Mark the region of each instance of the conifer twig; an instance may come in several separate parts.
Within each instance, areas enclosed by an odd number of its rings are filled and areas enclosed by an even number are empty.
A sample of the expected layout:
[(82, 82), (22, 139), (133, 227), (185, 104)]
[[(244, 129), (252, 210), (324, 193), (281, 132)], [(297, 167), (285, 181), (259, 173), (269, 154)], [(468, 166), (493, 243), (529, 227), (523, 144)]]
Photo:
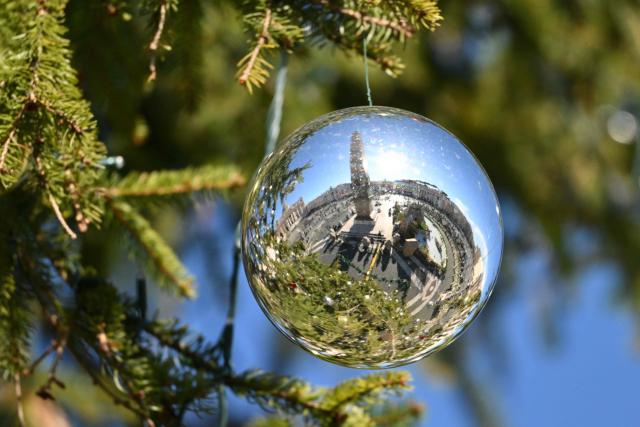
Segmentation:
[(28, 105), (28, 102), (24, 102), (19, 112), (16, 117), (11, 124), (9, 133), (3, 142), (2, 151), (0, 154), (0, 172), (4, 171), (4, 165), (9, 148), (11, 142), (15, 136), (16, 131), (17, 133), (18, 124), (24, 113)]
[(157, 51), (162, 34), (163, 33), (166, 19), (167, 9), (167, 5), (166, 0), (160, 0), (159, 15), (159, 19), (157, 28), (152, 40), (149, 46), (151, 53), (149, 68), (150, 73), (148, 77), (148, 81), (150, 82), (155, 80), (157, 76), (156, 62), (157, 58)]
[(48, 198), (56, 217), (63, 228), (68, 235), (73, 239), (77, 239), (77, 235), (70, 227), (64, 218), (62, 214), (59, 206), (53, 195), (49, 191)]
[(4, 169), (4, 164), (6, 157), (7, 156), (9, 147), (14, 137), (17, 128), (14, 126), (11, 130), (4, 142), (3, 144), (2, 151), (0, 154), (0, 171), (1, 173)]
[(328, 0), (313, 0), (314, 3), (319, 4), (333, 11), (357, 20), (373, 25), (381, 27), (389, 28), (409, 38), (413, 36), (415, 32), (415, 28), (405, 21), (404, 20), (398, 21), (393, 21), (385, 18), (381, 18), (364, 14), (362, 12), (352, 9), (341, 7), (333, 4)]
[[(126, 185), (103, 188), (99, 190), (107, 197), (111, 198), (126, 197), (147, 197), (154, 196), (158, 197), (175, 195), (189, 193), (196, 193), (200, 191), (206, 191), (231, 189), (239, 187), (245, 184), (246, 180), (240, 172), (236, 171), (232, 171), (229, 175), (218, 180), (212, 179), (205, 179), (197, 175), (189, 179), (185, 177), (179, 182), (164, 182), (160, 185), (153, 185), (150, 181), (161, 174), (170, 178), (170, 172), (163, 172), (143, 173), (136, 176), (136, 180), (131, 182), (124, 181)], [(193, 170), (194, 174), (202, 174), (208, 172), (203, 168), (199, 170)], [(175, 173), (176, 177), (180, 172), (179, 171)]]
[(107, 394), (113, 401), (115, 405), (121, 406), (142, 418), (151, 426), (154, 426), (153, 421), (149, 419), (147, 415), (138, 408), (133, 405), (127, 400), (122, 398), (109, 387), (93, 370), (86, 358), (77, 351), (70, 347), (70, 351), (79, 365), (89, 376), (92, 380), (93, 384), (95, 385)]
[(257, 59), (261, 50), (268, 40), (269, 34), (269, 28), (271, 24), (272, 12), (270, 8), (266, 8), (264, 17), (263, 22), (262, 30), (258, 39), (256, 45), (252, 51), (243, 71), (239, 76), (238, 80), (241, 85), (245, 85), (247, 82), (255, 65)]
[(65, 388), (65, 384), (56, 377), (56, 372), (63, 355), (64, 349), (66, 345), (66, 337), (53, 342), (52, 347), (56, 354), (49, 370), (48, 378), (45, 384), (40, 387), (36, 394), (43, 399), (47, 399), (54, 400), (54, 398), (50, 392), (53, 385), (57, 385), (62, 388)]
[(108, 206), (116, 219), (133, 238), (142, 250), (149, 258), (150, 262), (149, 266), (154, 268), (158, 272), (157, 277), (160, 281), (164, 278), (168, 283), (173, 285), (180, 295), (190, 298), (195, 297), (195, 291), (193, 287), (193, 280), (177, 256), (169, 246), (151, 226), (147, 220), (126, 203), (109, 199)]
[(34, 361), (32, 363), (28, 368), (24, 369), (22, 373), (24, 377), (31, 375), (35, 370), (38, 365), (50, 354), (55, 350), (55, 340), (51, 345), (47, 347), (43, 353)]
[(83, 132), (82, 126), (75, 121), (66, 113), (57, 109), (47, 101), (39, 99), (32, 94), (31, 99), (31, 104), (37, 105), (43, 108), (52, 115), (57, 117), (62, 122), (75, 133), (78, 135), (82, 135), (84, 131)]
[(23, 406), (22, 397), (21, 377), (19, 373), (16, 373), (14, 377), (15, 387), (16, 400), (17, 404), (17, 416), (20, 427), (25, 427), (26, 423)]

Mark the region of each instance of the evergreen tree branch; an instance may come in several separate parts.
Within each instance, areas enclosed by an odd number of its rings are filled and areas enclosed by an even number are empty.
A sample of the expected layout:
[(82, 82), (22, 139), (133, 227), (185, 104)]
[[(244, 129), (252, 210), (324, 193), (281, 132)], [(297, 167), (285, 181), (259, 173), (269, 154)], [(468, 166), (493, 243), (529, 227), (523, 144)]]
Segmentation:
[(23, 399), (20, 373), (16, 372), (14, 380), (16, 400), (17, 406), (17, 414), (18, 422), (20, 427), (26, 427), (26, 421), (24, 412), (24, 408), (22, 400)]
[(47, 195), (50, 204), (53, 210), (58, 221), (61, 225), (64, 230), (72, 239), (76, 239), (77, 235), (70, 227), (66, 221), (54, 196), (49, 191)]
[[(149, 427), (156, 426), (150, 417), (148, 409), (133, 403), (138, 402), (135, 396), (129, 395), (127, 400), (106, 384), (102, 379), (98, 367), (93, 366), (85, 351), (80, 349), (84, 345), (77, 341), (75, 334), (71, 335), (71, 331), (67, 323), (66, 314), (62, 309), (61, 305), (51, 289), (50, 278), (47, 274), (45, 280), (38, 272), (40, 268), (35, 260), (26, 258), (25, 250), (19, 250), (19, 257), (24, 273), (34, 285), (36, 297), (43, 312), (43, 317), (58, 337), (65, 337), (70, 339), (67, 346), (70, 352), (83, 370), (92, 378), (94, 384), (104, 391), (108, 396), (112, 397), (114, 404), (122, 406), (137, 415), (147, 423)], [(93, 301), (97, 301), (108, 314), (110, 320), (116, 320), (113, 316), (111, 301), (102, 294), (97, 292)], [(90, 303), (82, 308), (91, 311), (96, 317), (98, 323), (103, 319), (99, 314), (92, 310), (91, 301), (86, 301)], [(84, 325), (81, 317), (74, 319), (80, 327), (92, 329), (90, 325)], [(113, 322), (108, 326), (118, 328), (117, 322)], [(52, 369), (56, 368), (58, 362), (54, 362)], [(42, 397), (52, 398), (50, 394)], [(56, 351), (58, 356), (62, 352)]]
[(256, 64), (265, 65), (269, 64), (259, 57), (261, 51), (269, 41), (269, 28), (271, 24), (272, 14), (271, 8), (267, 7), (264, 11), (264, 15), (262, 19), (262, 29), (257, 39), (256, 44), (250, 53), (241, 60), (238, 64), (240, 68), (238, 79), (240, 84), (246, 86), (248, 91), (252, 93), (252, 86), (258, 84), (263, 84), (268, 74), (265, 68), (271, 68), (270, 66), (266, 67), (258, 67), (256, 70)]
[[(23, 371), (29, 360), (29, 350), (32, 321), (33, 316), (28, 306), (31, 299), (24, 288), (15, 278), (15, 266), (11, 265), (5, 269), (0, 267), (0, 343), (0, 380), (10, 381)], [(9, 255), (8, 259), (13, 261), (13, 256)], [(3, 258), (0, 263), (4, 262)]]
[(389, 404), (383, 405), (372, 413), (372, 419), (376, 426), (403, 426), (414, 425), (423, 416), (425, 409), (421, 404), (410, 401), (397, 405), (393, 405)]
[(50, 345), (42, 352), (40, 356), (33, 361), (29, 367), (23, 370), (22, 375), (26, 377), (32, 374), (40, 363), (46, 359), (51, 353), (55, 351), (56, 347), (55, 346), (55, 339), (54, 342)]
[(319, 4), (332, 11), (368, 24), (374, 26), (388, 28), (407, 38), (412, 37), (416, 31), (414, 27), (409, 24), (404, 20), (395, 21), (381, 17), (371, 16), (354, 9), (344, 7), (334, 4), (329, 0), (313, 0), (313, 3)]
[[(74, 212), (80, 231), (84, 231), (89, 222), (98, 222), (102, 213), (100, 202), (90, 190), (102, 177), (103, 170), (99, 163), (104, 154), (104, 146), (97, 140), (95, 126), (88, 104), (83, 99), (77, 84), (76, 74), (70, 64), (69, 41), (63, 37), (66, 30), (63, 25), (66, 0), (16, 1), (0, 0), (0, 26), (13, 28), (8, 32), (2, 32), (0, 43), (7, 58), (3, 71), (9, 70), (9, 74), (3, 76), (3, 90), (0, 96), (0, 166), (3, 172), (0, 176), (0, 184), (4, 188), (11, 186), (29, 169), (24, 167), (34, 158), (36, 150), (40, 161), (38, 175), (46, 171), (47, 198), (51, 193), (50, 203), (56, 217), (68, 233), (72, 228), (63, 219), (68, 211)], [(86, 191), (86, 195), (79, 199), (66, 191), (71, 182), (75, 185), (78, 193)]]
[(148, 221), (137, 212), (126, 202), (118, 200), (111, 200), (107, 205), (115, 218), (134, 239), (141, 249), (141, 254), (149, 258), (147, 265), (151, 271), (156, 273), (154, 276), (159, 283), (168, 287), (184, 297), (193, 298), (195, 294), (193, 280), (173, 251), (151, 226)]
[(368, 375), (364, 377), (346, 381), (332, 389), (312, 388), (309, 384), (294, 378), (256, 371), (250, 371), (239, 375), (233, 375), (225, 378), (225, 382), (237, 395), (246, 395), (262, 406), (283, 411), (286, 413), (297, 414), (301, 413), (314, 422), (321, 425), (374, 425), (370, 417), (358, 407), (363, 404), (375, 402), (381, 393), (392, 391), (398, 392), (407, 389), (407, 382), (410, 378), (407, 372), (392, 372)]
[(268, 2), (264, 0), (245, 0), (243, 4), (247, 29), (256, 35), (257, 40), (252, 49), (238, 64), (238, 72), (239, 82), (251, 92), (254, 86), (261, 86), (266, 82), (272, 65), (261, 55), (264, 50), (278, 47), (288, 50), (305, 41), (316, 42), (323, 45), (328, 41), (346, 52), (361, 55), (362, 37), (369, 37), (369, 57), (388, 74), (394, 76), (402, 72), (403, 66), (399, 58), (392, 54), (392, 44), (414, 37), (419, 29), (435, 30), (442, 19), (435, 0), (395, 0), (382, 2), (363, 0), (346, 0), (342, 1), (324, 0), (303, 1), (299, 0), (284, 0)]
[(50, 367), (47, 381), (40, 387), (36, 393), (38, 396), (46, 400), (55, 400), (51, 392), (54, 385), (65, 388), (64, 383), (57, 378), (56, 373), (59, 364), (62, 358), (66, 343), (66, 335), (69, 331), (64, 331), (65, 336), (59, 340), (55, 340), (53, 346), (55, 354), (54, 359)]
[(75, 360), (82, 369), (91, 379), (94, 385), (101, 389), (106, 395), (110, 397), (115, 405), (121, 406), (144, 420), (145, 418), (149, 427), (155, 425), (152, 420), (149, 419), (147, 414), (132, 404), (129, 400), (125, 399), (106, 382), (98, 372), (98, 369), (92, 365), (88, 358), (79, 351), (70, 346), (70, 351), (73, 355)]
[(216, 376), (221, 373), (221, 369), (215, 354), (218, 350), (214, 347), (208, 346), (203, 347), (204, 343), (204, 339), (199, 336), (190, 344), (186, 342), (188, 331), (187, 327), (179, 327), (176, 322), (168, 324), (156, 321), (154, 322), (144, 322), (143, 327), (144, 331), (155, 338), (162, 346), (174, 350), (182, 356), (190, 363), (193, 368), (207, 372)]
[(9, 127), (7, 136), (4, 139), (2, 143), (2, 150), (0, 154), (0, 173), (5, 172), (5, 164), (9, 150), (11, 144), (15, 138), (19, 123), (26, 110), (28, 103), (24, 102), (17, 115)]
[(320, 407), (327, 410), (335, 410), (343, 407), (349, 404), (360, 403), (378, 395), (382, 392), (389, 390), (398, 390), (409, 389), (408, 384), (411, 378), (407, 372), (390, 372), (379, 374), (373, 374), (348, 380), (340, 384), (325, 394), (320, 403)]
[(99, 189), (100, 192), (109, 198), (166, 198), (174, 196), (189, 195), (196, 193), (209, 193), (217, 191), (237, 188), (246, 184), (246, 180), (237, 167), (228, 165), (208, 165), (197, 168), (188, 168), (176, 171), (158, 171), (146, 173), (131, 173), (110, 187)]
[(149, 46), (149, 50), (151, 51), (151, 55), (149, 67), (149, 72), (148, 81), (153, 81), (156, 79), (157, 73), (156, 67), (157, 51), (162, 34), (164, 30), (167, 12), (167, 4), (166, 0), (160, 0), (159, 9), (159, 16), (157, 28), (152, 40)]

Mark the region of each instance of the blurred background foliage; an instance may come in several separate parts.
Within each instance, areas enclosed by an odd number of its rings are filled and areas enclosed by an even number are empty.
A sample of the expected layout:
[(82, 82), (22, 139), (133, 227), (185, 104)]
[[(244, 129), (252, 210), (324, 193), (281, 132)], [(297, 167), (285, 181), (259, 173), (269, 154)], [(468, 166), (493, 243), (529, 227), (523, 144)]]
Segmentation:
[[(428, 409), (421, 421), (428, 425), (531, 425), (514, 415), (522, 408), (510, 407), (505, 377), (517, 377), (520, 364), (512, 360), (501, 324), (512, 320), (504, 315), (507, 306), (534, 307), (535, 328), (523, 330), (521, 334), (541, 334), (544, 350), (553, 355), (567, 338), (566, 314), (581, 302), (582, 286), (605, 287), (604, 300), (616, 302), (598, 315), (618, 318), (620, 310), (628, 315), (619, 344), (637, 366), (637, 348), (632, 348), (640, 306), (640, 144), (638, 138), (640, 79), (640, 2), (636, 0), (527, 0), (443, 1), (439, 2), (445, 19), (440, 29), (407, 42), (396, 50), (407, 66), (400, 76), (392, 79), (376, 68), (370, 69), (374, 103), (407, 109), (434, 119), (462, 139), (483, 163), (496, 188), (505, 214), (506, 246), (501, 277), (493, 298), (469, 332), (449, 348), (414, 368), (425, 379), (417, 380), (416, 401), (426, 397)], [(140, 52), (154, 30), (117, 2), (70, 1), (67, 22), (81, 85), (98, 119), (100, 134), (110, 154), (124, 156), (127, 170), (169, 169), (232, 160), (250, 175), (264, 155), (265, 119), (272, 94), (272, 81), (251, 95), (236, 82), (236, 64), (248, 49), (238, 9), (233, 1), (183, 1), (166, 25), (168, 49), (160, 49), (157, 81), (148, 84), (148, 57)], [(366, 103), (362, 61), (328, 47), (295, 51), (290, 60), (283, 115), (282, 137), (313, 118), (332, 110)], [(233, 230), (244, 196), (239, 192), (229, 199), (206, 203), (192, 211), (166, 209), (156, 215), (154, 223), (181, 252), (204, 287), (225, 282), (231, 256)], [(315, 361), (280, 338), (258, 312), (236, 330), (250, 341), (239, 339), (235, 351), (245, 360), (259, 360), (262, 368), (287, 371), (322, 369), (327, 379), (355, 375)], [(72, 417), (56, 424), (51, 414), (40, 426), (121, 425), (128, 420), (117, 411), (104, 411), (107, 400), (82, 381), (70, 381), (60, 400)], [(133, 284), (135, 266), (124, 258), (118, 238), (90, 233), (83, 251), (84, 262)], [(201, 302), (179, 305), (160, 295), (152, 297), (154, 308), (168, 312), (223, 313), (226, 288), (201, 289)], [(605, 405), (592, 425), (604, 425), (610, 400), (630, 391), (621, 387), (602, 390), (602, 394), (580, 405)], [(638, 368), (629, 373), (614, 370), (605, 352), (597, 369), (605, 369), (626, 384), (640, 381)], [(231, 424), (240, 425), (260, 415), (237, 405), (232, 407)], [(456, 383), (459, 406), (438, 395), (438, 382)], [(463, 407), (469, 416), (437, 415), (438, 405), (449, 410)], [(574, 357), (579, 358), (601, 344), (595, 335)], [(575, 425), (570, 412), (545, 425)], [(53, 414), (56, 410), (36, 401), (26, 409)], [(637, 412), (617, 416), (631, 426), (640, 424)], [(282, 425), (275, 419), (255, 421), (251, 425)], [(251, 299), (243, 280), (241, 298)], [(240, 307), (257, 307), (253, 301), (240, 301)], [(593, 267), (605, 265), (607, 274), (594, 272)], [(488, 356), (490, 368), (477, 361)], [(546, 390), (533, 388), (533, 395), (543, 395)], [(609, 334), (605, 326), (592, 333)], [(258, 339), (259, 349), (246, 344)], [(199, 325), (210, 334), (213, 326)]]

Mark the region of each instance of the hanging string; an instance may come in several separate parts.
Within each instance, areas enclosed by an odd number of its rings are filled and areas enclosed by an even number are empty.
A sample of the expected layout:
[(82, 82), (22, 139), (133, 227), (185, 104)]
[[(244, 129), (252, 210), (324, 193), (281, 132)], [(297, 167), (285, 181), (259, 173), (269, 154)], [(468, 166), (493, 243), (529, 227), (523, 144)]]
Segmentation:
[(281, 61), (276, 74), (275, 82), (274, 95), (268, 111), (267, 120), (267, 129), (265, 149), (265, 157), (269, 155), (275, 148), (278, 137), (279, 137), (284, 97), (284, 91), (286, 83), (287, 70), (288, 66), (288, 52), (284, 49), (280, 49), (280, 55)]
[(373, 106), (371, 91), (369, 79), (368, 66), (367, 46), (368, 40), (368, 36), (363, 37), (363, 49), (364, 67), (365, 79), (366, 89), (366, 93), (368, 101), (369, 106)]
[[(225, 370), (231, 371), (231, 352), (233, 341), (238, 275), (241, 251), (241, 227), (239, 222), (236, 228), (232, 263), (232, 273), (230, 279), (230, 291), (226, 322), (218, 344), (222, 352)], [(276, 74), (274, 93), (267, 115), (267, 126), (264, 157), (266, 157), (272, 153), (275, 148), (280, 132), (284, 99), (284, 91), (286, 84), (288, 57), (286, 50), (281, 49), (281, 61)], [(226, 391), (222, 385), (218, 387), (218, 402), (219, 406), (218, 419), (218, 426), (226, 427), (228, 423), (228, 416)]]

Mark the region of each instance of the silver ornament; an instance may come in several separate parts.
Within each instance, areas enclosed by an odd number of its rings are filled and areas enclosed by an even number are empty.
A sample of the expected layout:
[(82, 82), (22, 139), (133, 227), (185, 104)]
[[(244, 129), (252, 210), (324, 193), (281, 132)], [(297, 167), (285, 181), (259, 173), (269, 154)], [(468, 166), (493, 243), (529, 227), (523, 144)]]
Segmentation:
[(451, 343), (480, 311), (491, 294), (499, 269), (503, 243), (503, 232), (499, 205), (490, 180), (471, 152), (451, 133), (420, 115), (389, 107), (356, 107), (333, 112), (310, 122), (289, 136), (272, 155), (264, 160), (253, 181), (242, 215), (242, 245), (245, 270), (254, 295), (267, 316), (288, 338), (320, 358), (346, 366), (361, 368), (386, 368), (413, 362)]

